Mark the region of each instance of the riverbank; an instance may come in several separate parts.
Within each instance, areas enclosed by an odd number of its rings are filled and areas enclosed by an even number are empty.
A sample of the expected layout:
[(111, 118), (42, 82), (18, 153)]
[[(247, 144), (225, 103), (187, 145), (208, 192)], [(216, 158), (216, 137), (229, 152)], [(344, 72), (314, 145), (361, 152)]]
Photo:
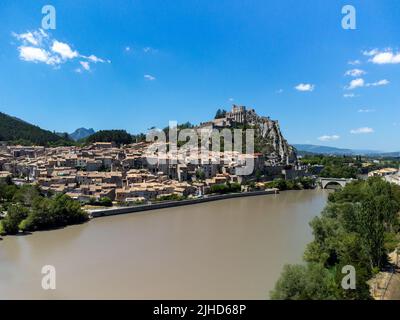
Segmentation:
[(126, 207), (111, 208), (95, 210), (87, 210), (91, 218), (96, 218), (100, 217), (131, 213), (153, 210), (176, 207), (180, 206), (184, 206), (208, 202), (234, 198), (238, 198), (274, 194), (278, 194), (280, 190), (274, 189), (268, 189), (268, 190), (237, 193), (233, 193), (220, 195), (215, 195), (205, 196), (201, 198), (192, 199), (175, 201), (171, 201), (141, 205)]
[[(196, 299), (268, 299), (268, 292), (272, 290), (285, 264), (301, 262), (304, 248), (313, 239), (309, 223), (325, 206), (329, 192), (325, 190), (303, 190), (299, 191), (286, 191), (276, 195), (245, 197), (209, 202), (191, 206), (183, 206), (133, 214), (117, 215), (92, 220), (86, 223), (44, 232), (37, 232), (24, 236), (9, 236), (0, 241), (0, 298), (15, 299)], [(43, 276), (40, 271), (43, 265), (53, 264), (57, 273), (57, 290), (43, 290), (40, 284)]]
[(400, 262), (399, 255), (397, 249), (388, 255), (389, 259), (389, 265), (383, 270), (376, 275), (368, 281), (372, 298), (376, 300), (400, 300)]

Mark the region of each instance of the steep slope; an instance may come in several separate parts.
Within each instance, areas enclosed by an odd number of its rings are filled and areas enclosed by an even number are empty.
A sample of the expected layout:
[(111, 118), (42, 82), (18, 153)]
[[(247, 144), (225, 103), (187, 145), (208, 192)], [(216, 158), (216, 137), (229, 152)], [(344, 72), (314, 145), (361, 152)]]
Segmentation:
[(256, 130), (255, 143), (256, 148), (267, 156), (281, 163), (292, 163), (297, 160), (297, 156), (295, 150), (287, 141), (283, 136), (278, 122), (265, 117), (258, 116), (252, 121), (255, 125)]
[(60, 143), (65, 142), (65, 139), (56, 134), (46, 130), (44, 130), (39, 127), (26, 122), (22, 120), (8, 115), (0, 112), (0, 141), (21, 141), (39, 145), (46, 145), (50, 143)]
[(278, 121), (272, 120), (268, 117), (258, 115), (255, 110), (244, 106), (233, 105), (231, 111), (229, 112), (219, 110), (215, 119), (200, 124), (201, 127), (208, 126), (220, 129), (224, 127), (231, 128), (241, 128), (239, 129), (252, 128), (255, 130), (254, 143), (255, 152), (262, 152), (270, 162), (277, 164), (287, 164), (296, 162), (297, 157), (295, 148), (288, 144), (281, 131)]

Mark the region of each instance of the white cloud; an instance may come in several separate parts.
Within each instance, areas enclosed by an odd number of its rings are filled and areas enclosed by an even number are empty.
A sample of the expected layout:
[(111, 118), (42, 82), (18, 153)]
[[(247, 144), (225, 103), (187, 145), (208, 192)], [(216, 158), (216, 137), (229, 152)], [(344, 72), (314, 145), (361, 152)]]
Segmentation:
[(87, 56), (80, 56), (87, 59), (91, 61), (91, 62), (98, 63), (111, 63), (111, 61), (109, 60), (105, 60), (98, 57), (92, 54), (93, 55)]
[(80, 63), (83, 69), (87, 71), (90, 71), (90, 66), (89, 62), (85, 61), (80, 61)]
[(62, 59), (72, 59), (78, 57), (78, 52), (71, 49), (71, 48), (68, 44), (54, 40), (51, 49), (54, 53), (56, 53), (60, 55)]
[(361, 61), (359, 60), (351, 60), (353, 61), (348, 61), (348, 64), (351, 65), (360, 65), (361, 63)]
[(316, 85), (311, 84), (307, 84), (302, 83), (298, 84), (295, 88), (297, 90), (303, 92), (312, 92), (314, 90), (315, 86)]
[(32, 33), (33, 32), (26, 32), (28, 33), (20, 34), (14, 34), (14, 36), (18, 39), (26, 42), (30, 44), (35, 45), (35, 46), (39, 44), (38, 40), (35, 37)]
[(383, 53), (379, 53), (372, 58), (371, 61), (376, 64), (395, 64), (400, 63), (400, 53), (394, 54), (391, 52), (381, 52)]
[(370, 51), (364, 51), (363, 53), (364, 55), (373, 57), (369, 59), (369, 61), (375, 64), (399, 64), (400, 62), (400, 52), (394, 52), (392, 48), (388, 48), (382, 51), (381, 51), (377, 49), (374, 49)]
[[(20, 60), (37, 63), (43, 63), (57, 67), (61, 64), (66, 63), (67, 61), (79, 58), (89, 60), (79, 62), (85, 71), (90, 69), (89, 62), (98, 63), (110, 63), (111, 61), (102, 59), (92, 54), (89, 56), (80, 55), (77, 50), (73, 50), (69, 44), (50, 38), (52, 37), (41, 29), (36, 30), (38, 31), (30, 31), (20, 34), (12, 33), (13, 36), (21, 42), (20, 46), (18, 48)], [(76, 72), (83, 71), (79, 68), (75, 70)]]
[(156, 79), (154, 76), (147, 74), (143, 76), (145, 77), (144, 78), (147, 80), (152, 81)]
[(155, 53), (157, 52), (157, 50), (151, 47), (144, 47), (143, 50), (145, 53), (150, 53), (148, 54)]
[(22, 46), (18, 48), (19, 50), (19, 55), (21, 59), (25, 61), (37, 63), (40, 62), (48, 64), (55, 64), (56, 60), (52, 58), (48, 52), (46, 50), (39, 48), (28, 46)]
[(368, 113), (375, 112), (375, 110), (373, 109), (359, 109), (358, 112), (361, 113)]
[(42, 42), (44, 38), (48, 38), (48, 35), (41, 29), (38, 30), (33, 32), (29, 31), (25, 33), (18, 34), (16, 33), (12, 33), (13, 36), (19, 40), (25, 45), (28, 45), (39, 46)]
[(325, 142), (334, 141), (338, 140), (341, 137), (338, 135), (324, 135), (320, 137), (318, 137), (318, 140)]
[(355, 77), (359, 77), (366, 74), (367, 73), (363, 70), (359, 69), (353, 69), (346, 71), (345, 75), (348, 76)]
[(364, 79), (360, 78), (359, 78), (351, 81), (350, 83), (345, 89), (349, 90), (353, 90), (357, 88), (366, 87), (374, 87), (387, 85), (391, 82), (385, 79), (375, 82), (371, 83), (365, 83)]
[(372, 83), (367, 83), (366, 85), (367, 87), (374, 86), (382, 86), (387, 85), (391, 82), (385, 79), (382, 80)]
[(367, 127), (363, 127), (359, 128), (350, 130), (350, 133), (353, 134), (367, 134), (372, 133), (375, 131), (371, 128)]
[(373, 56), (379, 53), (379, 50), (377, 49), (373, 49), (368, 51), (363, 51), (363, 54), (366, 56)]
[(353, 98), (359, 96), (354, 94), (355, 93), (346, 93), (348, 94), (344, 94), (343, 97), (346, 98)]
[(352, 80), (350, 83), (346, 88), (348, 90), (353, 90), (360, 87), (363, 87), (365, 83), (364, 79), (360, 78), (359, 78)]

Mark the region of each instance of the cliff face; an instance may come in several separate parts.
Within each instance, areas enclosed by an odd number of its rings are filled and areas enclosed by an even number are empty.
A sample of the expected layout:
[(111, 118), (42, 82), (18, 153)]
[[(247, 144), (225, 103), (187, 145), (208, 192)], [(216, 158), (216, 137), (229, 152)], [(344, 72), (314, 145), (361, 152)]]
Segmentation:
[(298, 159), (294, 148), (287, 143), (281, 132), (278, 121), (272, 120), (268, 117), (259, 116), (254, 109), (248, 109), (243, 106), (236, 106), (234, 105), (231, 112), (227, 113), (227, 121), (232, 121), (233, 123), (237, 123), (249, 125), (255, 129), (255, 151), (264, 153), (273, 163), (286, 164), (293, 163)]
[(262, 117), (258, 117), (254, 123), (256, 131), (256, 144), (266, 156), (271, 158), (280, 163), (292, 163), (297, 160), (297, 156), (294, 148), (288, 144), (287, 140), (283, 136), (280, 129), (278, 121), (271, 120), (268, 118)]

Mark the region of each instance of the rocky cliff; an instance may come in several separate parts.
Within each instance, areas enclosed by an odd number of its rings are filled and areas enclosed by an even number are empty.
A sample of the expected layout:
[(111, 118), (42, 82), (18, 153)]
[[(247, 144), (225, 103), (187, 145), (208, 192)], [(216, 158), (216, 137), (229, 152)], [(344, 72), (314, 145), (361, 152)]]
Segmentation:
[[(287, 140), (283, 136), (280, 129), (278, 121), (272, 120), (268, 117), (259, 116), (254, 109), (249, 109), (243, 106), (238, 106), (234, 105), (231, 111), (227, 112), (223, 122), (229, 127), (241, 126), (250, 127), (255, 129), (255, 140), (254, 144), (255, 148), (255, 152), (260, 152), (264, 153), (267, 159), (276, 164), (285, 164), (294, 163), (297, 159), (295, 148), (288, 144)], [(213, 120), (217, 125), (221, 123), (221, 119)]]
[(255, 147), (259, 151), (263, 153), (269, 158), (273, 161), (280, 163), (292, 163), (297, 160), (297, 156), (295, 150), (287, 141), (283, 136), (280, 129), (278, 121), (271, 120), (268, 118), (263, 117), (259, 117), (256, 122), (255, 125), (256, 132), (255, 136)]

